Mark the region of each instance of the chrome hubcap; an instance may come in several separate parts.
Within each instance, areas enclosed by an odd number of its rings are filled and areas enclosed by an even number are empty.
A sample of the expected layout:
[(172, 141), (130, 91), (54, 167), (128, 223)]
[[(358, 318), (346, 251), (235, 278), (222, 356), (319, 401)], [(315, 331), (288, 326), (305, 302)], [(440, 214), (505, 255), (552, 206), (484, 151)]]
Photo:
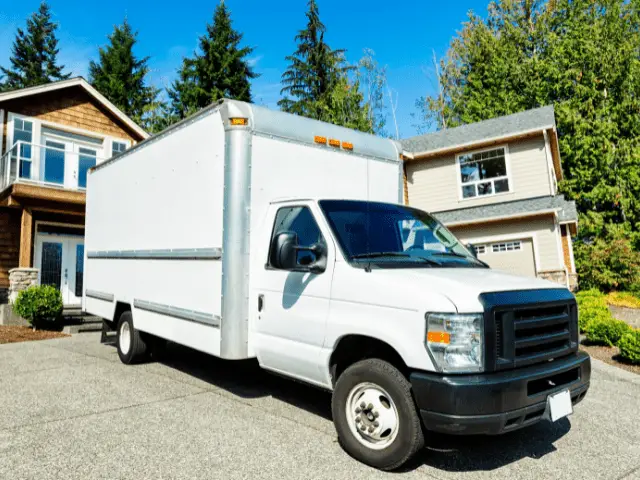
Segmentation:
[(119, 340), (120, 348), (123, 354), (128, 354), (131, 344), (131, 334), (130, 327), (128, 322), (123, 322), (120, 328), (119, 336)]
[(383, 449), (392, 443), (396, 438), (399, 428), (399, 418), (397, 409), (390, 395), (382, 388), (372, 383), (361, 383), (353, 388), (348, 396), (346, 406), (347, 421), (352, 432), (358, 441), (369, 448), (376, 449)]

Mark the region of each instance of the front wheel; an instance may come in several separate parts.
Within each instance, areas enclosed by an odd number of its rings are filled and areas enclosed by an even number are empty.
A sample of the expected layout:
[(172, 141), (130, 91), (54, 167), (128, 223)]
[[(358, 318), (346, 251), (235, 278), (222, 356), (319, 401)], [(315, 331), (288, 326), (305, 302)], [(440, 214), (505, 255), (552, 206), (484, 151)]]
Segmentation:
[(425, 443), (420, 421), (411, 393), (410, 384), (400, 371), (389, 363), (378, 359), (368, 359), (353, 364), (341, 374), (336, 383), (332, 399), (332, 414), (340, 443), (351, 456), (364, 463), (383, 470), (392, 470), (398, 468), (411, 458)]

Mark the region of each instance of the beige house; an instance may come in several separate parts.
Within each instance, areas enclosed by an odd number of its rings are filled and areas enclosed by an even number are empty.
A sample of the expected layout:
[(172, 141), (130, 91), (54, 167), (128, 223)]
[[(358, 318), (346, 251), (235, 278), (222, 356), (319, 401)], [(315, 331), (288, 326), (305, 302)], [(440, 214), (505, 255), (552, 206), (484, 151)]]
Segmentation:
[(558, 194), (557, 183), (563, 178), (553, 106), (550, 106), (402, 140), (405, 158), (406, 200), (410, 205), (431, 212), (462, 240), (475, 246), (479, 257), (493, 267), (523, 275), (546, 278), (574, 288), (577, 284), (571, 236), (577, 232), (577, 215), (575, 203)]

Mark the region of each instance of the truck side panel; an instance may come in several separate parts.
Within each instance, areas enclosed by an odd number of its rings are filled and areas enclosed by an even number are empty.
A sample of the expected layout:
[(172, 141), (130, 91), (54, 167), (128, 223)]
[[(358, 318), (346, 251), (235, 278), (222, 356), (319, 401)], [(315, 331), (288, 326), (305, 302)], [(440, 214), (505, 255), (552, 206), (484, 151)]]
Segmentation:
[(113, 318), (116, 302), (123, 302), (132, 306), (135, 328), (217, 355), (220, 350), (221, 281), (222, 271), (221, 265), (224, 164), (224, 131), (220, 114), (212, 112), (143, 145), (113, 162), (106, 168), (98, 168), (89, 176), (87, 201), (85, 287), (85, 307), (87, 311), (108, 319)]

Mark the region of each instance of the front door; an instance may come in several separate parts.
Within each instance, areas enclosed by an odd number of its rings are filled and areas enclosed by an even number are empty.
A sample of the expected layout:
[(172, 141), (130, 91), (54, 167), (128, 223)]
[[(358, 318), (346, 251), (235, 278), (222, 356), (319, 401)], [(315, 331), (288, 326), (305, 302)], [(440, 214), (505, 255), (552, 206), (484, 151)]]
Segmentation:
[[(322, 350), (329, 311), (331, 289), (335, 260), (335, 249), (328, 233), (317, 220), (310, 205), (290, 206), (272, 206), (270, 218), (275, 218), (271, 238), (264, 238), (265, 244), (271, 242), (280, 232), (293, 232), (297, 234), (298, 244), (304, 248), (319, 243), (325, 245), (327, 252), (327, 264), (325, 272), (316, 273), (280, 270), (270, 267), (271, 259), (261, 265), (250, 302), (251, 308), (257, 308), (255, 351), (262, 367), (291, 374), (298, 378), (317, 383), (323, 383), (325, 379), (323, 372), (318, 366)], [(307, 265), (314, 260), (313, 253), (302, 251), (298, 253), (298, 265)]]
[(61, 291), (64, 305), (81, 305), (83, 282), (84, 239), (80, 236), (67, 236), (39, 234), (36, 241), (35, 260), (35, 267), (39, 269), (39, 284), (44, 285), (53, 285)]

